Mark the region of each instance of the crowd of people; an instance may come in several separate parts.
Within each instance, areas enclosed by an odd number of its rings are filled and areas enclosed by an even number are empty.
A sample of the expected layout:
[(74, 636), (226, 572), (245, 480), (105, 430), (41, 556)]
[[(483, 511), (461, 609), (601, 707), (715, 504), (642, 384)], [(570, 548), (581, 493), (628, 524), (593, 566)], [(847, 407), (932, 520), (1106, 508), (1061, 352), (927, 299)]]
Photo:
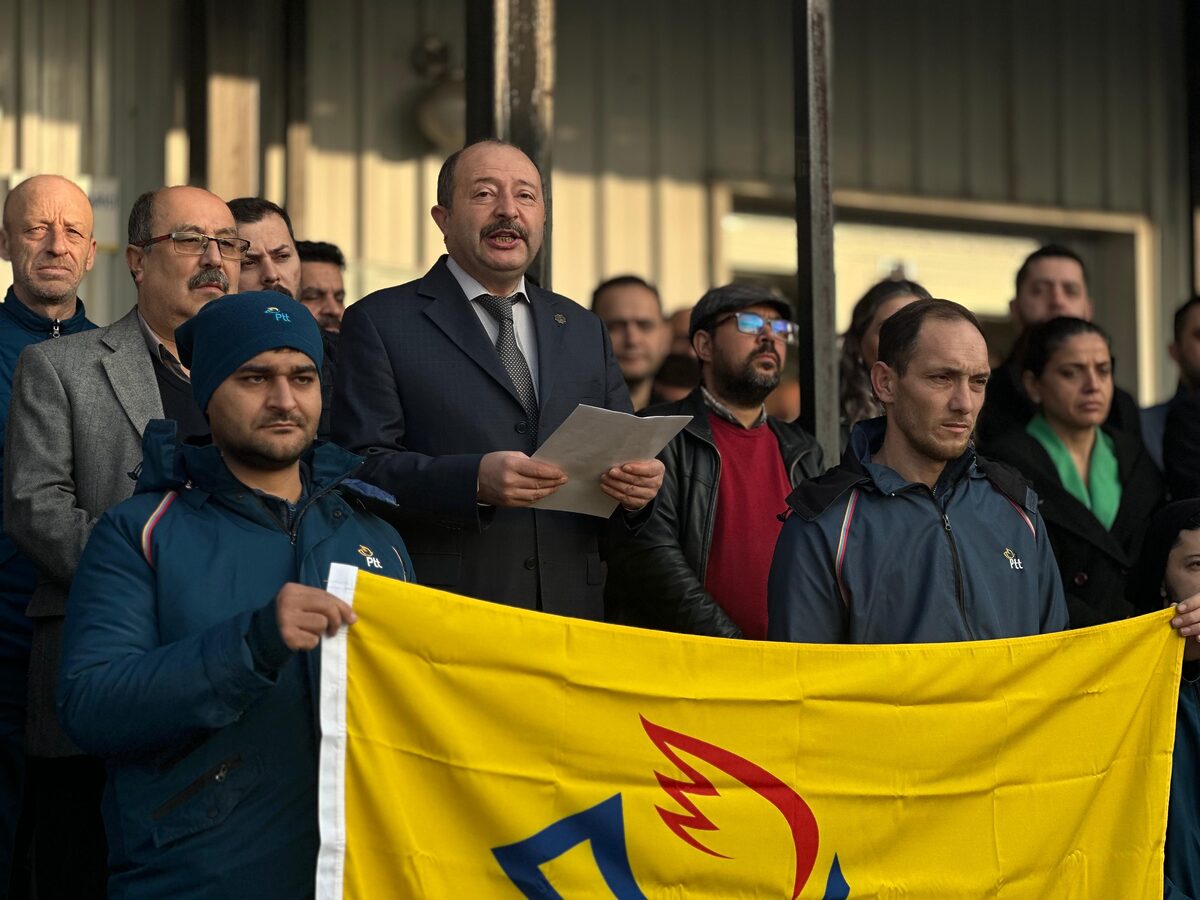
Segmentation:
[[(993, 371), (982, 327), (971, 311), (910, 281), (884, 280), (860, 299), (841, 345), (842, 449), (834, 466), (798, 421), (795, 310), (776, 291), (750, 282), (717, 286), (669, 318), (652, 283), (626, 274), (599, 284), (587, 309), (525, 277), (542, 241), (546, 215), (542, 174), (516, 146), (484, 140), (450, 155), (440, 171), (433, 214), (447, 252), (423, 277), (346, 304), (343, 254), (329, 242), (297, 240), (286, 209), (259, 197), (225, 201), (198, 187), (163, 187), (140, 196), (130, 212), (126, 257), (136, 305), (115, 324), (96, 329), (77, 294), (96, 252), (88, 197), (67, 179), (38, 175), (14, 187), (4, 201), (0, 254), (12, 261), (13, 283), (0, 309), (0, 422), (4, 423), (0, 641), (0, 880), (14, 897), (310, 896), (317, 849), (318, 646), (355, 620), (354, 611), (324, 589), (331, 562), (495, 602), (567, 616), (720, 638), (878, 644), (1007, 638), (1095, 625), (1175, 604), (1172, 626), (1186, 641), (1167, 859), (1167, 896), (1200, 898), (1200, 822), (1196, 802), (1200, 668), (1200, 297), (1180, 308), (1169, 352), (1181, 371), (1171, 402), (1142, 412), (1115, 384), (1111, 343), (1094, 313), (1084, 261), (1056, 244), (1035, 251), (1016, 274), (1012, 317), (1022, 331), (1009, 357)], [(579, 404), (691, 419), (656, 459), (626, 459), (597, 478), (617, 508), (609, 519), (536, 508), (568, 475), (532, 454)]]

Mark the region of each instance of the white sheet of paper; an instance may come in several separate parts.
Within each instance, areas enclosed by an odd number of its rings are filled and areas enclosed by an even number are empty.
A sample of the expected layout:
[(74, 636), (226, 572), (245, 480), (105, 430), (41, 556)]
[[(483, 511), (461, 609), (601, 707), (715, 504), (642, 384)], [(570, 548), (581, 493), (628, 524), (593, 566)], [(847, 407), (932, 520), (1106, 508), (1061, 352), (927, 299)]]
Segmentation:
[(600, 476), (613, 466), (636, 460), (653, 459), (690, 420), (690, 416), (641, 417), (608, 409), (579, 405), (533, 455), (534, 459), (547, 461), (563, 468), (569, 481), (553, 493), (532, 504), (535, 508), (578, 513), (608, 518), (617, 506), (617, 501), (605, 494), (600, 487)]

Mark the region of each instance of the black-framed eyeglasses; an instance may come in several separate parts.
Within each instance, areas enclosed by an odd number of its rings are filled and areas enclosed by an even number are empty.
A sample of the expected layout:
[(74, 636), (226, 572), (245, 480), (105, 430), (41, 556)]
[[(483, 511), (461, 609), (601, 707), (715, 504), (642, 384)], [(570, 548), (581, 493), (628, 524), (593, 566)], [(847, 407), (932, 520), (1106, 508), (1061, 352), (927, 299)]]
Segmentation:
[(769, 326), (771, 335), (775, 339), (781, 340), (790, 345), (797, 343), (798, 327), (796, 323), (790, 320), (780, 318), (768, 319), (758, 314), (749, 312), (737, 312), (716, 321), (712, 327), (716, 328), (730, 320), (735, 320), (738, 331), (747, 334), (760, 334), (764, 328)]
[(216, 241), (220, 257), (233, 260), (242, 260), (251, 245), (249, 241), (241, 238), (211, 236), (196, 232), (179, 231), (151, 238), (134, 245), (143, 248), (158, 243), (170, 240), (178, 254), (190, 256), (201, 256), (205, 254), (211, 241)]

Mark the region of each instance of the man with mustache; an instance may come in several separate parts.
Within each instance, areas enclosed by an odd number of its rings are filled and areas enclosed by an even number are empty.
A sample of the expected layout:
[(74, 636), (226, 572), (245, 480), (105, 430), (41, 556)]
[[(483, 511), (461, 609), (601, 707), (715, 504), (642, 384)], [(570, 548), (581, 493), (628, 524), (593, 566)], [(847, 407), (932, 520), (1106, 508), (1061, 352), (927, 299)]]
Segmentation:
[(768, 417), (763, 401), (780, 382), (788, 347), (796, 341), (789, 303), (757, 285), (736, 283), (709, 290), (691, 312), (690, 334), (701, 368), (701, 385), (682, 401), (648, 408), (645, 415), (691, 415), (692, 420), (664, 451), (665, 477), (655, 511), (642, 531), (617, 539), (610, 551), (606, 600), (609, 617), (623, 623), (694, 634), (765, 640), (767, 631), (767, 576), (787, 496), (796, 484), (823, 471), (822, 449), (802, 427)]
[[(603, 616), (603, 569), (599, 542), (610, 521), (571, 513), (530, 509), (530, 504), (562, 487), (567, 476), (556, 466), (529, 457), (580, 403), (631, 412), (630, 399), (603, 323), (584, 308), (525, 279), (525, 273), (541, 246), (546, 214), (542, 176), (530, 159), (515, 146), (489, 139), (450, 155), (439, 174), (434, 220), (443, 233), (448, 253), (422, 279), (372, 294), (347, 310), (342, 323), (332, 425), (333, 440), (367, 458), (362, 477), (396, 496), (400, 510), (399, 529), (410, 549), (419, 582), (466, 595), (554, 613), (596, 619)], [(607, 471), (599, 486), (619, 503), (611, 524), (619, 529), (640, 527), (661, 484), (663, 468), (658, 460), (631, 460)]]
[(31, 769), (42, 786), (34, 811), (35, 878), (40, 896), (88, 898), (104, 896), (106, 850), (99, 809), (105, 769), (99, 760), (83, 754), (61, 731), (54, 706), (67, 592), (96, 519), (109, 507), (129, 497), (135, 484), (130, 475), (142, 460), (142, 433), (150, 419), (173, 418), (182, 437), (208, 435), (208, 423), (192, 397), (188, 370), (179, 360), (174, 331), (210, 301), (236, 289), (246, 247), (223, 200), (195, 187), (170, 187), (142, 194), (131, 209), (125, 258), (136, 288), (137, 306), (112, 326), (33, 345), (21, 355), (14, 378), (5, 450), (5, 530), (42, 574), (27, 612), (34, 619), (27, 742)]
[(768, 583), (768, 634), (772, 639), (816, 643), (925, 643), (1016, 637), (1066, 629), (1067, 611), (1059, 573), (1034, 491), (1016, 471), (977, 456), (971, 438), (990, 374), (987, 345), (975, 315), (948, 300), (920, 300), (889, 317), (880, 329), (879, 358), (870, 372), (873, 389), (886, 415), (856, 424), (840, 465), (799, 486), (788, 499), (789, 513), (776, 546)]

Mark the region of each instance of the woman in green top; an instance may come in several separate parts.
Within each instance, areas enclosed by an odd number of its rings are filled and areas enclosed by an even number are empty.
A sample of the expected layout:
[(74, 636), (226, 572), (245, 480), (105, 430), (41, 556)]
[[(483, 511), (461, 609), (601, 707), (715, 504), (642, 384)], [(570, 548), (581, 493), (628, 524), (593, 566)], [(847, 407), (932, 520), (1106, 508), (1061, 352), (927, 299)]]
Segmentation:
[(1138, 557), (1149, 518), (1164, 501), (1162, 477), (1137, 438), (1103, 427), (1114, 397), (1113, 362), (1108, 336), (1098, 326), (1077, 318), (1056, 318), (1033, 328), (1027, 335), (1022, 365), (1024, 389), (1039, 411), (1023, 430), (1009, 433), (989, 446), (989, 456), (1012, 464), (1030, 480), (1041, 501), (1041, 510), (1060, 569), (1072, 627), (1083, 627), (1136, 615), (1139, 608), (1125, 597), (1128, 572)]

